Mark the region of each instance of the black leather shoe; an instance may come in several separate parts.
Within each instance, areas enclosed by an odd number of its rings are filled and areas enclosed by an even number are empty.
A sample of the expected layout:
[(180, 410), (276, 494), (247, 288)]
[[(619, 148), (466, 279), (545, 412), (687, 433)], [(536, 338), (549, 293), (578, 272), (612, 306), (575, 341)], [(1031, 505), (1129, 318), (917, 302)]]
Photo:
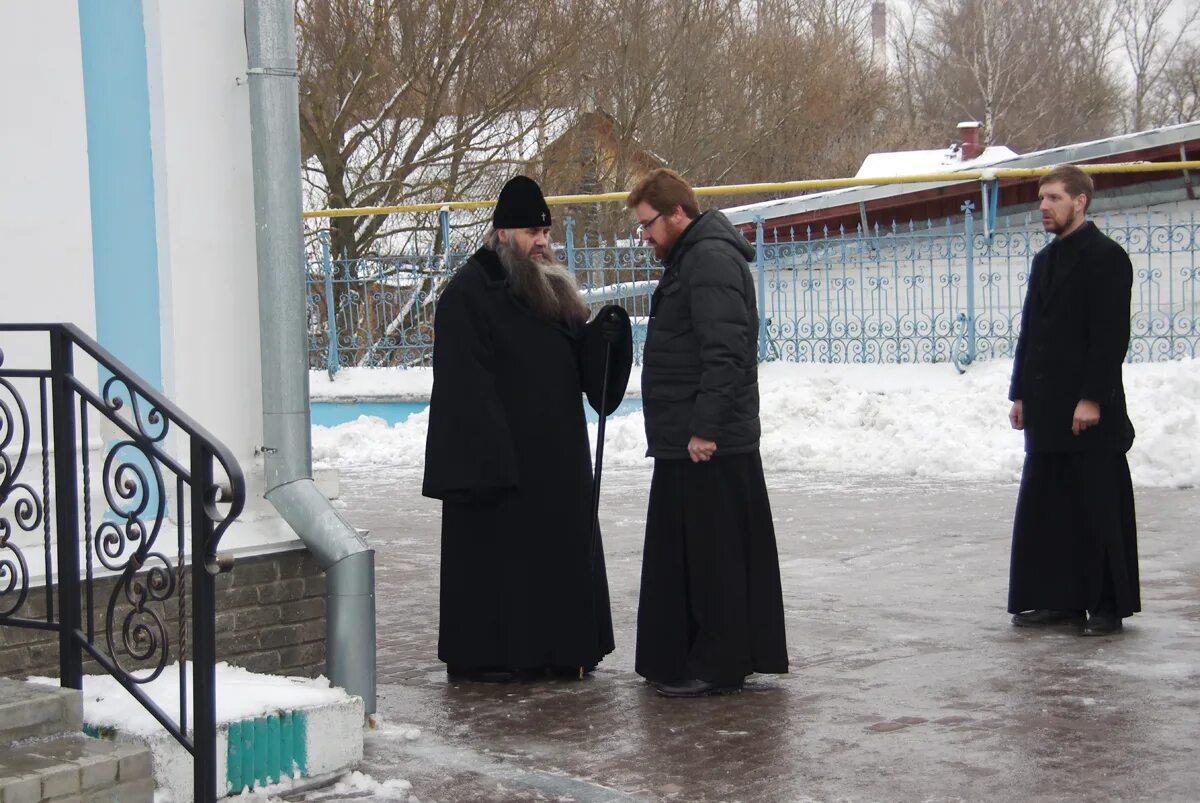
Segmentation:
[(451, 680), (486, 683), (508, 683), (525, 679), (525, 673), (501, 667), (479, 667), (459, 665), (447, 665), (447, 675)]
[(1086, 636), (1103, 636), (1117, 633), (1123, 630), (1122, 619), (1114, 614), (1093, 613), (1089, 615), (1086, 623), (1083, 628), (1081, 635)]
[(698, 679), (689, 679), (674, 683), (654, 683), (655, 689), (659, 695), (670, 697), (700, 697), (704, 696), (737, 693), (741, 691), (743, 684), (739, 683), (732, 685), (721, 685)]
[(1014, 614), (1011, 621), (1014, 626), (1023, 627), (1033, 627), (1069, 624), (1083, 624), (1085, 620), (1085, 612), (1080, 610), (1066, 610), (1038, 609)]

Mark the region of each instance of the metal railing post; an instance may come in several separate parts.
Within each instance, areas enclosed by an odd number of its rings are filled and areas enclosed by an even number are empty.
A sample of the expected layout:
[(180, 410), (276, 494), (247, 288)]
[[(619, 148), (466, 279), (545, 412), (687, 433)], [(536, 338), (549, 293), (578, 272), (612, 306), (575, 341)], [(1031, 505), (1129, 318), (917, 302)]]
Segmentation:
[(573, 238), (574, 234), (574, 219), (570, 216), (564, 217), (564, 244), (567, 267), (569, 271), (573, 274), (575, 273), (575, 254)]
[(767, 320), (765, 304), (766, 298), (764, 223), (762, 216), (755, 216), (755, 229), (756, 269), (758, 289), (758, 358), (760, 362), (764, 360), (766, 353), (766, 344)]
[(332, 379), (339, 367), (338, 342), (332, 274), (333, 269), (330, 248), (330, 242), (328, 232), (321, 231), (318, 236), (321, 243), (323, 267), (325, 278), (325, 296), (327, 320), (327, 347), (326, 364), (328, 375)]
[(962, 207), (964, 212), (966, 275), (966, 364), (972, 364), (976, 356), (975, 294), (974, 256), (973, 252), (974, 248), (973, 204), (968, 200)]
[(205, 445), (193, 438), (190, 455), (191, 491), (192, 617), (193, 639), (193, 735), (193, 778), (196, 803), (214, 803), (217, 798), (215, 639), (215, 558), (211, 543), (215, 528), (207, 510), (206, 499), (214, 487), (211, 455)]
[[(68, 387), (67, 378), (73, 374), (72, 342), (60, 325), (50, 328), (51, 390), (53, 413), (53, 432), (57, 568), (58, 579), (60, 686), (82, 690), (82, 648), (75, 634), (81, 628), (79, 502), (76, 468), (76, 435), (74, 394)], [(52, 582), (51, 568), (47, 566), (47, 584)]]
[(449, 207), (444, 205), (438, 214), (439, 227), (441, 235), (443, 268), (448, 268), (450, 264), (450, 230)]

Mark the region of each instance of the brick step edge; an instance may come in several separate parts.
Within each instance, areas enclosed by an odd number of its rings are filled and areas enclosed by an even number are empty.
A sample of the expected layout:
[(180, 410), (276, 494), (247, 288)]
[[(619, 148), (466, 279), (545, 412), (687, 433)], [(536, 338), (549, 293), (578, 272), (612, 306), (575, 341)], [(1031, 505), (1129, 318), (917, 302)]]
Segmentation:
[(152, 759), (149, 750), (139, 745), (108, 742), (77, 734), (50, 739), (31, 741), (0, 749), (0, 766), (5, 774), (0, 778), (0, 799), (7, 803), (36, 803), (59, 800), (150, 801), (153, 797)]
[(26, 740), (68, 734), (79, 734), (82, 729), (82, 700), (80, 691), (0, 678), (0, 749)]

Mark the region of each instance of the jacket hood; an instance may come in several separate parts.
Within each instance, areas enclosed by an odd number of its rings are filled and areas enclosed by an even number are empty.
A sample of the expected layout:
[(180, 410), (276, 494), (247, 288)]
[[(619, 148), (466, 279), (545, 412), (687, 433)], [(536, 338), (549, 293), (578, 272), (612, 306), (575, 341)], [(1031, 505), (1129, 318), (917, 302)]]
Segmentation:
[(673, 264), (689, 249), (706, 240), (724, 240), (734, 246), (747, 261), (754, 260), (756, 253), (755, 249), (720, 210), (711, 210), (703, 213), (690, 224), (673, 247), (667, 260), (668, 264)]

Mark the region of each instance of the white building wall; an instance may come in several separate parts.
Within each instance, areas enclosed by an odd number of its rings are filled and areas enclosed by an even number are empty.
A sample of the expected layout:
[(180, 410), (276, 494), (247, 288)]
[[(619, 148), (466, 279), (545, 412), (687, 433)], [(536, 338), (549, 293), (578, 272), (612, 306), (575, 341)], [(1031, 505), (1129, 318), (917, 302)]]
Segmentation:
[[(0, 183), (0, 322), (73, 322), (92, 335), (95, 329), (86, 130), (77, 6), (75, 2), (5, 3), (0, 34), (0, 150), (5, 162)], [(40, 349), (27, 349), (13, 340), (6, 350), (5, 364), (13, 367), (44, 358)]]
[(242, 4), (145, 0), (145, 12), (158, 219), (162, 307), (164, 392), (233, 450), (244, 465), (254, 460), (254, 448), (262, 443), (262, 413), (256, 260), (248, 93)]
[[(247, 510), (222, 542), (222, 549), (256, 552), (295, 545), (295, 535), (263, 499), (262, 460), (254, 453), (263, 440), (256, 256), (246, 55), (242, 2), (143, 0), (153, 162), (161, 335), (161, 388), (165, 395), (232, 450), (247, 478)], [(0, 323), (71, 321), (95, 337), (97, 317), (93, 262), (87, 128), (79, 14), (76, 2), (6, 3), (0, 33), (0, 152), (7, 158), (0, 191)], [(3, 336), (4, 367), (49, 368), (45, 339), (10, 335)], [(18, 391), (29, 408), (33, 452), (38, 452), (37, 384), (31, 380), (17, 380)], [(92, 420), (93, 449), (117, 432)], [(96, 382), (91, 360), (79, 359), (79, 366)], [(179, 443), (168, 437), (168, 448), (178, 451)], [(331, 488), (336, 478), (321, 478)]]

